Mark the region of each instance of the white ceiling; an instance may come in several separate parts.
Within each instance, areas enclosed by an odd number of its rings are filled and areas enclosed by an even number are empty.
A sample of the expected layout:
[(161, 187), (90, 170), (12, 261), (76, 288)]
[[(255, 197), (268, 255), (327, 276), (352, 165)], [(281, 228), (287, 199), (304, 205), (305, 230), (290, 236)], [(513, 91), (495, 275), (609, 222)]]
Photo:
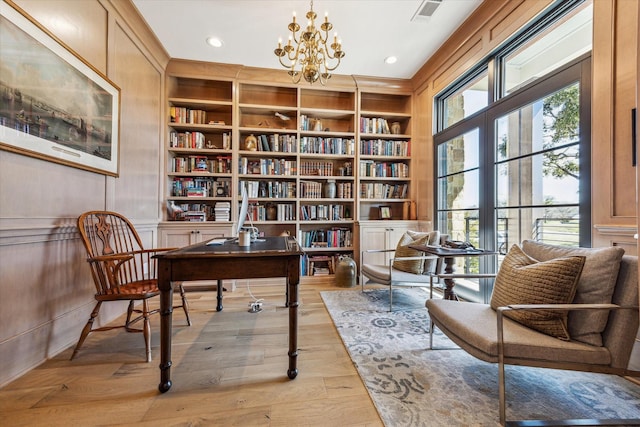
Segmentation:
[[(172, 58), (176, 58), (235, 64), (258, 67), (282, 69), (273, 51), (281, 37), (285, 42), (288, 37), (287, 25), (292, 20), (292, 11), (296, 12), (298, 22), (304, 22), (304, 16), (309, 9), (310, 1), (304, 0), (132, 0)], [(316, 0), (313, 7), (321, 23), (326, 11), (333, 26), (331, 37), (337, 32), (346, 54), (335, 74), (404, 78), (411, 78), (429, 58), (483, 0), (442, 0), (432, 17), (412, 19), (427, 1), (432, 3), (440, 0)], [(225, 44), (220, 48), (213, 48), (205, 42), (211, 36), (219, 37)], [(390, 55), (398, 57), (396, 64), (386, 65), (383, 60)]]

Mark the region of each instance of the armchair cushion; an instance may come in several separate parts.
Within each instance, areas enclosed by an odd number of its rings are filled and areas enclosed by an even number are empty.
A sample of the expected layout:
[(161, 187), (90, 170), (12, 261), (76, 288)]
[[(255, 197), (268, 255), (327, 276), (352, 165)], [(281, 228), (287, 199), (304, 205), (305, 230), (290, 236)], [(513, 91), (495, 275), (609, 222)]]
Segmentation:
[[(498, 307), (519, 304), (567, 304), (573, 301), (578, 281), (585, 262), (585, 256), (569, 256), (540, 262), (526, 255), (518, 245), (513, 245), (503, 261), (496, 278), (490, 305), (495, 311)], [(551, 336), (565, 340), (569, 340), (570, 336), (567, 329), (567, 315), (565, 311), (561, 313), (548, 311), (507, 311), (504, 315), (526, 326)]]
[[(539, 261), (545, 261), (560, 257), (573, 256), (577, 255), (586, 257), (582, 274), (578, 283), (573, 303), (598, 303), (602, 304), (611, 303), (614, 290), (620, 267), (621, 260), (625, 250), (619, 247), (583, 248), (565, 247), (541, 243), (526, 239), (522, 244), (522, 249), (526, 254)], [(570, 312), (568, 318), (568, 328), (571, 339), (593, 345), (603, 346), (602, 334), (608, 321), (609, 313), (605, 310), (600, 311), (590, 311)]]
[[(440, 233), (437, 231), (425, 232), (408, 231), (403, 234), (396, 247), (395, 257), (410, 257), (423, 256), (422, 252), (409, 248), (409, 245), (438, 245), (440, 240)], [(393, 268), (402, 271), (415, 274), (422, 274), (427, 271), (427, 272), (433, 269), (432, 263), (436, 261), (427, 261), (427, 265), (424, 260), (397, 260), (393, 262)]]

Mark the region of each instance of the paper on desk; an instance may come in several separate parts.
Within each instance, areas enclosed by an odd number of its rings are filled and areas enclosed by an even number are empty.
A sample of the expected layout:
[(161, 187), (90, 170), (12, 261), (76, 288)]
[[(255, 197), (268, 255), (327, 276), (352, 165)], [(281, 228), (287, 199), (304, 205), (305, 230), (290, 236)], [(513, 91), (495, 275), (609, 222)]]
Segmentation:
[(225, 237), (221, 238), (215, 238), (206, 243), (208, 245), (220, 245), (224, 244), (227, 240), (227, 238), (223, 238)]

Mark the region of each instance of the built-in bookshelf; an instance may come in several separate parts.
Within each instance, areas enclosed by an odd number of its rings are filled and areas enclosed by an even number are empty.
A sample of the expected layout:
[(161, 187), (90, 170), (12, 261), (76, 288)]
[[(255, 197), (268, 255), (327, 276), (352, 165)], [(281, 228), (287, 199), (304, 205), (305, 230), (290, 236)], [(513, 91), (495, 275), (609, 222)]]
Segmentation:
[(167, 82), (168, 104), (168, 133), (166, 165), (167, 175), (167, 219), (195, 222), (206, 222), (210, 221), (230, 223), (230, 207), (232, 199), (233, 177), (233, 143), (232, 139), (233, 85), (231, 81), (221, 81), (180, 77), (169, 77)]
[(359, 221), (379, 219), (380, 206), (388, 206), (393, 220), (407, 219), (404, 204), (410, 198), (412, 169), (411, 160), (411, 94), (361, 92), (355, 87), (311, 87), (210, 77), (199, 74), (193, 78), (168, 73), (167, 82), (166, 202), (168, 206), (165, 223), (175, 237), (180, 222), (198, 223), (184, 226), (192, 234), (206, 236), (205, 227), (218, 227), (219, 233), (232, 235), (239, 211), (242, 187), (246, 188), (249, 199), (249, 223), (268, 236), (286, 233), (296, 236), (306, 253), (303, 271), (309, 275), (331, 274), (338, 256), (347, 254), (357, 259), (358, 244), (355, 225)]
[(408, 220), (407, 207), (410, 200), (412, 170), (411, 159), (411, 136), (412, 96), (408, 94), (397, 94), (362, 92), (360, 96), (358, 159), (358, 209), (360, 221), (381, 219), (381, 207), (389, 207), (391, 219)]

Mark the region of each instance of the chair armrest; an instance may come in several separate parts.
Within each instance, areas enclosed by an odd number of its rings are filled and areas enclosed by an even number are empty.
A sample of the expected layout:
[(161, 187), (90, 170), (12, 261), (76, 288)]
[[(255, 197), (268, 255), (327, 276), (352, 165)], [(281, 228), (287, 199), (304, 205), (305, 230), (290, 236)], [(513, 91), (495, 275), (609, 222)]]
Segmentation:
[(135, 253), (117, 253), (119, 254), (107, 255), (103, 255), (92, 257), (88, 257), (87, 260), (89, 262), (116, 262), (121, 263), (130, 259), (134, 257)]
[(365, 264), (366, 264), (365, 255), (369, 254), (380, 253), (384, 253), (393, 252), (396, 250), (394, 249), (371, 249), (367, 250), (361, 251), (360, 258), (360, 264), (361, 266)]
[(394, 262), (394, 261), (415, 260), (431, 260), (438, 259), (438, 257), (437, 256), (427, 255), (422, 256), (399, 257), (395, 257), (390, 259), (390, 264), (391, 266)]
[(517, 304), (500, 307), (496, 310), (500, 312), (515, 310), (529, 310), (533, 311), (537, 310), (552, 311), (566, 311), (583, 310), (606, 309), (638, 309), (638, 306), (622, 306), (614, 304), (575, 304), (572, 303), (568, 304)]
[(466, 278), (495, 278), (497, 274), (493, 273), (480, 273), (476, 274), (472, 273), (467, 274), (463, 273), (455, 274), (456, 273), (449, 274), (443, 273), (439, 273), (441, 274), (435, 274), (436, 277), (445, 279)]

